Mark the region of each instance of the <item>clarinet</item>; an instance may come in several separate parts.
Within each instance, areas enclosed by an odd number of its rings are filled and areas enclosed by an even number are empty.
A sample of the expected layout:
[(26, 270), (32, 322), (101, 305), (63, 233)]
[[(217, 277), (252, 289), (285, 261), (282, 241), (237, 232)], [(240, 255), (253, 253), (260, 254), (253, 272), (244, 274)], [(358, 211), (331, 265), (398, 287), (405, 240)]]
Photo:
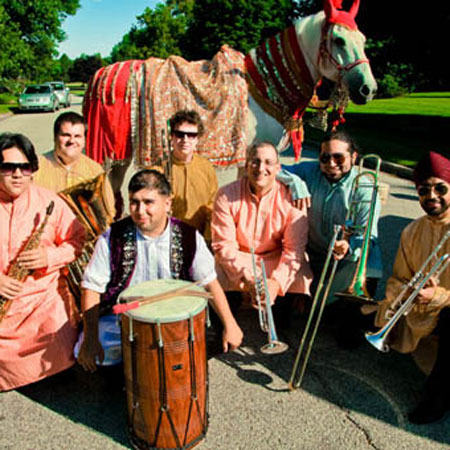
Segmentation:
[[(47, 224), (49, 218), (52, 213), (54, 206), (54, 201), (51, 201), (47, 208), (45, 217), (42, 223), (31, 235), (14, 261), (10, 266), (6, 274), (9, 277), (19, 281), (24, 281), (31, 272), (33, 270), (22, 267), (20, 263), (17, 261), (19, 256), (25, 251), (37, 249), (39, 245), (41, 237)], [(0, 324), (11, 305), (13, 299), (8, 299), (0, 295)]]

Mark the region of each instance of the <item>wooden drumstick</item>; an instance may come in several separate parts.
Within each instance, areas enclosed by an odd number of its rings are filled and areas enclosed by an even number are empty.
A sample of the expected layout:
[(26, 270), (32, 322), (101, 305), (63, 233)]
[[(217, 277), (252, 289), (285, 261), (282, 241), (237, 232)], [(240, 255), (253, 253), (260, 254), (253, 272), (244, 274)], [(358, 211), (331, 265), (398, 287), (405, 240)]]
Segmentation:
[[(205, 298), (209, 299), (213, 297), (210, 293), (194, 290), (191, 289), (192, 285), (190, 284), (179, 288), (173, 289), (164, 293), (154, 295), (145, 297), (141, 296), (137, 296), (123, 297), (123, 299), (128, 300), (135, 300), (128, 303), (117, 304), (113, 306), (112, 311), (115, 314), (119, 314), (139, 307), (148, 304), (154, 303), (181, 295), (181, 294), (186, 295)], [(196, 282), (195, 285), (199, 285), (199, 282)]]

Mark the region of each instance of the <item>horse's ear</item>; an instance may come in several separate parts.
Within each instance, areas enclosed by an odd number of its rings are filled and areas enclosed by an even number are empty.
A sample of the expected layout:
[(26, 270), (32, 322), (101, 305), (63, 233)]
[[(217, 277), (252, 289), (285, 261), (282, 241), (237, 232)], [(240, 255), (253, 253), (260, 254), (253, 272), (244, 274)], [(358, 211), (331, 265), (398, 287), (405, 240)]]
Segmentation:
[(324, 0), (324, 10), (327, 22), (334, 24), (340, 24), (346, 26), (351, 29), (357, 30), (357, 26), (355, 20), (359, 8), (360, 0), (354, 0), (348, 12), (341, 9), (343, 0)]

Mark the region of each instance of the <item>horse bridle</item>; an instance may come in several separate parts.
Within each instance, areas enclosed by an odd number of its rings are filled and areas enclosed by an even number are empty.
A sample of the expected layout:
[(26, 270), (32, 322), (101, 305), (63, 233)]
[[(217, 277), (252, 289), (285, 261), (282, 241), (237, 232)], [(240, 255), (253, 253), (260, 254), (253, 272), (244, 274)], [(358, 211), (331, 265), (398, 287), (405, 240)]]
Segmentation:
[(354, 61), (344, 66), (339, 63), (333, 55), (330, 50), (331, 46), (331, 36), (334, 25), (330, 25), (329, 23), (325, 23), (322, 29), (322, 33), (318, 56), (318, 65), (320, 65), (320, 59), (328, 58), (333, 65), (339, 72), (339, 79), (342, 79), (343, 74), (351, 70), (355, 67), (361, 64), (365, 63), (369, 64), (369, 59), (365, 58)]

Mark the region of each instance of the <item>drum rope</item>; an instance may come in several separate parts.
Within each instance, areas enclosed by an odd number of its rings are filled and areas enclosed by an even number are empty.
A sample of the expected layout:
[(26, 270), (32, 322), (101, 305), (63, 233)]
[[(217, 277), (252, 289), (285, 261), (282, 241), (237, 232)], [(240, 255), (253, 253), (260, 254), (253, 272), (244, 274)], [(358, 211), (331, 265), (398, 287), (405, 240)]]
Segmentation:
[(166, 370), (164, 347), (161, 330), (161, 325), (158, 319), (157, 323), (158, 341), (159, 376), (160, 384), (160, 402), (161, 406), (156, 429), (155, 434), (155, 439), (154, 446), (156, 446), (162, 421), (162, 417), (164, 413), (166, 413), (177, 448), (181, 448), (179, 438), (174, 424), (172, 418), (169, 408), (167, 394), (167, 381), (165, 376)]

